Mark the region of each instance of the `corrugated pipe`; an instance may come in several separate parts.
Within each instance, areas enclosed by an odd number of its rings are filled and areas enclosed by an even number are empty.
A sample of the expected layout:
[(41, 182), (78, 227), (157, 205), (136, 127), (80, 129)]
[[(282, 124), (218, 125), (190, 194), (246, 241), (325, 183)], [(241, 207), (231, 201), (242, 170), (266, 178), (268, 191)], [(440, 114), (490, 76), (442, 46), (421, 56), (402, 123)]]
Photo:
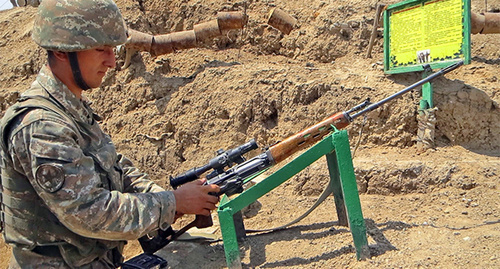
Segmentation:
[(479, 14), (477, 13), (471, 12), (471, 34), (495, 34), (500, 33), (500, 13), (484, 13)]
[(218, 12), (216, 20), (211, 21), (194, 25), (193, 30), (181, 31), (168, 34), (156, 35), (152, 35), (131, 29), (128, 30), (129, 37), (125, 47), (127, 49), (125, 62), (123, 68), (128, 68), (133, 51), (146, 51), (155, 56), (171, 53), (178, 50), (194, 48), (208, 40), (221, 35), (225, 31), (235, 29), (242, 29), (246, 24), (248, 19), (245, 13), (238, 12)]

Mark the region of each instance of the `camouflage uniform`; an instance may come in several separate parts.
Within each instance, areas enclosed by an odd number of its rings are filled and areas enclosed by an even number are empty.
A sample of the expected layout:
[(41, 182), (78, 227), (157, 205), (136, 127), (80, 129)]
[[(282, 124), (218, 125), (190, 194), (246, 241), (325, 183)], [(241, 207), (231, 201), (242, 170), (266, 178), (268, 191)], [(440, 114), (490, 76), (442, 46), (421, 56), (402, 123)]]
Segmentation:
[[(120, 252), (124, 241), (136, 239), (153, 230), (167, 227), (173, 222), (175, 211), (175, 199), (172, 193), (165, 191), (148, 179), (147, 175), (139, 172), (128, 159), (117, 153), (109, 136), (104, 133), (97, 122), (97, 117), (87, 103), (74, 96), (67, 87), (55, 78), (48, 68), (44, 66), (29, 91), (23, 94), (20, 102), (9, 108), (2, 121), (0, 134), (7, 147), (2, 153), (2, 177), (4, 213), (5, 218), (4, 237), (7, 243), (14, 244), (15, 258), (20, 265), (39, 264), (42, 259), (52, 266), (65, 267), (64, 260), (74, 267), (97, 266), (91, 268), (113, 268), (112, 250)], [(38, 246), (57, 246), (62, 256), (56, 257), (40, 257), (30, 250)]]
[[(139, 172), (128, 159), (117, 153), (109, 136), (103, 132), (98, 123), (99, 119), (87, 103), (74, 95), (61, 81), (57, 79), (48, 67), (43, 67), (30, 89), (23, 94), (18, 102), (8, 109), (0, 123), (1, 185), (1, 211), (4, 224), (3, 234), (5, 241), (13, 246), (12, 268), (115, 268), (122, 259), (121, 254), (126, 240), (134, 240), (159, 228), (166, 229), (174, 220), (176, 204), (174, 195), (153, 183), (146, 174)], [(122, 32), (116, 38), (112, 35), (100, 35), (98, 23), (87, 23), (88, 29), (82, 29), (81, 25), (64, 21), (41, 21), (46, 28), (36, 26), (40, 19), (35, 19), (34, 40), (44, 48), (50, 45), (50, 41), (58, 42), (62, 51), (67, 44), (66, 51), (87, 49), (98, 45), (124, 41), (125, 32), (122, 16), (111, 0), (46, 0), (41, 4), (52, 5), (44, 8), (58, 18), (66, 20), (79, 17), (78, 11), (90, 13), (90, 18), (99, 11), (87, 9), (88, 3), (105, 4), (111, 7), (101, 11), (107, 23), (112, 15), (117, 19), (106, 27), (116, 27), (116, 22), (121, 23)], [(62, 28), (66, 25), (77, 31), (85, 30), (91, 38), (69, 39), (64, 44), (64, 38), (71, 38)], [(56, 9), (64, 5), (69, 6), (71, 16), (57, 15)], [(52, 28), (58, 29), (55, 33), (46, 32)], [(70, 9), (79, 5), (86, 8)], [(104, 42), (94, 37), (103, 37)]]

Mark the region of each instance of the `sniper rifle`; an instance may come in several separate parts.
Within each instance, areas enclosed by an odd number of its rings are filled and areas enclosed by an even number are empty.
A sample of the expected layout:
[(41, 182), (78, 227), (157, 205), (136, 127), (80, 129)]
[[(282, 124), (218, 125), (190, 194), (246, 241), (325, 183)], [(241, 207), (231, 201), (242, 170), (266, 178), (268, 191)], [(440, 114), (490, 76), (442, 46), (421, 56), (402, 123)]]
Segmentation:
[[(229, 196), (243, 191), (242, 186), (250, 179), (267, 169), (279, 163), (295, 153), (317, 142), (335, 129), (343, 129), (360, 116), (376, 109), (382, 105), (424, 84), (461, 66), (464, 61), (459, 61), (430, 75), (402, 90), (376, 103), (370, 103), (369, 99), (347, 111), (336, 113), (313, 125), (271, 146), (263, 153), (246, 161), (242, 155), (258, 147), (254, 139), (234, 149), (226, 151), (218, 150), (218, 155), (202, 167), (192, 169), (170, 180), (170, 184), (174, 189), (183, 184), (196, 179), (209, 170), (214, 170), (206, 176), (206, 184), (217, 184), (220, 188), (220, 192), (213, 194), (218, 196), (225, 194)], [(157, 235), (151, 238), (146, 236), (138, 239), (145, 253), (153, 253), (160, 249), (192, 227), (203, 228), (209, 227), (213, 224), (210, 216), (203, 216), (197, 215), (195, 220), (176, 232), (169, 228), (165, 231), (160, 229)], [(229, 169), (224, 170), (225, 166)]]

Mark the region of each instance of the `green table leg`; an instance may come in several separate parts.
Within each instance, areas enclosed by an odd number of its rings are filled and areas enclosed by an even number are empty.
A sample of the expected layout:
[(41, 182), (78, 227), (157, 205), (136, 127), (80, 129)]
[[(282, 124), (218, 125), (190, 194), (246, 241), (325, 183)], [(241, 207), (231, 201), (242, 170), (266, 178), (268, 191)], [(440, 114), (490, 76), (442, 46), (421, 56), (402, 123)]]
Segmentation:
[(342, 185), (340, 179), (339, 169), (337, 159), (335, 152), (333, 152), (326, 155), (328, 168), (329, 169), (330, 179), (329, 187), (331, 190), (334, 197), (335, 204), (339, 223), (339, 225), (344, 226), (348, 226), (348, 222), (346, 209), (344, 201), (344, 198), (342, 190)]
[[(420, 101), (420, 109), (423, 110), (427, 109), (432, 108), (434, 107), (433, 102), (433, 88), (431, 82), (428, 82), (422, 85), (422, 98)], [(425, 70), (423, 74), (422, 78), (425, 78), (431, 74), (432, 74), (432, 70)]]
[(358, 260), (369, 258), (370, 254), (367, 241), (366, 231), (366, 227), (362, 212), (352, 160), (348, 138), (346, 131), (341, 131), (333, 134), (334, 139), (336, 162), (332, 156), (332, 155), (326, 157), (330, 159), (328, 163), (336, 163), (340, 176), (342, 196), (338, 198), (344, 200), (345, 207), (347, 214), (350, 229), (352, 234)]
[(237, 238), (235, 225), (233, 219), (233, 211), (229, 208), (225, 208), (225, 209), (218, 211), (219, 220), (222, 234), (225, 253), (226, 258), (226, 262), (229, 268), (241, 268), (241, 262), (238, 241), (237, 243)]
[[(280, 169), (262, 181), (248, 189), (230, 201), (225, 195), (221, 200), (218, 211), (227, 264), (229, 268), (241, 268), (241, 262), (238, 241), (237, 229), (235, 225), (235, 221), (243, 227), (243, 222), (233, 216), (240, 211), (243, 207), (248, 205), (281, 184), (314, 162), (322, 156), (326, 155), (331, 179), (329, 186), (334, 194), (335, 201), (340, 225), (349, 226), (354, 240), (358, 260), (370, 257), (366, 235), (366, 228), (361, 209), (348, 138), (346, 130), (341, 131), (337, 131), (325, 138)], [(244, 234), (240, 232), (240, 237)], [(240, 226), (238, 230), (242, 229)]]

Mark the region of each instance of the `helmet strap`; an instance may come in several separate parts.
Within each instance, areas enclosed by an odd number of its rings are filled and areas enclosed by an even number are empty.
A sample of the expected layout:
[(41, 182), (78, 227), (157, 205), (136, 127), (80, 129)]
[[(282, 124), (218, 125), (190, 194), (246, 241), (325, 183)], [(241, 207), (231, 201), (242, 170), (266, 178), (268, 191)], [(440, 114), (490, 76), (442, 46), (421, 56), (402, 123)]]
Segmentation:
[(84, 80), (82, 76), (78, 61), (77, 54), (77, 52), (67, 52), (74, 79), (76, 84), (84, 91), (90, 89), (88, 85)]

